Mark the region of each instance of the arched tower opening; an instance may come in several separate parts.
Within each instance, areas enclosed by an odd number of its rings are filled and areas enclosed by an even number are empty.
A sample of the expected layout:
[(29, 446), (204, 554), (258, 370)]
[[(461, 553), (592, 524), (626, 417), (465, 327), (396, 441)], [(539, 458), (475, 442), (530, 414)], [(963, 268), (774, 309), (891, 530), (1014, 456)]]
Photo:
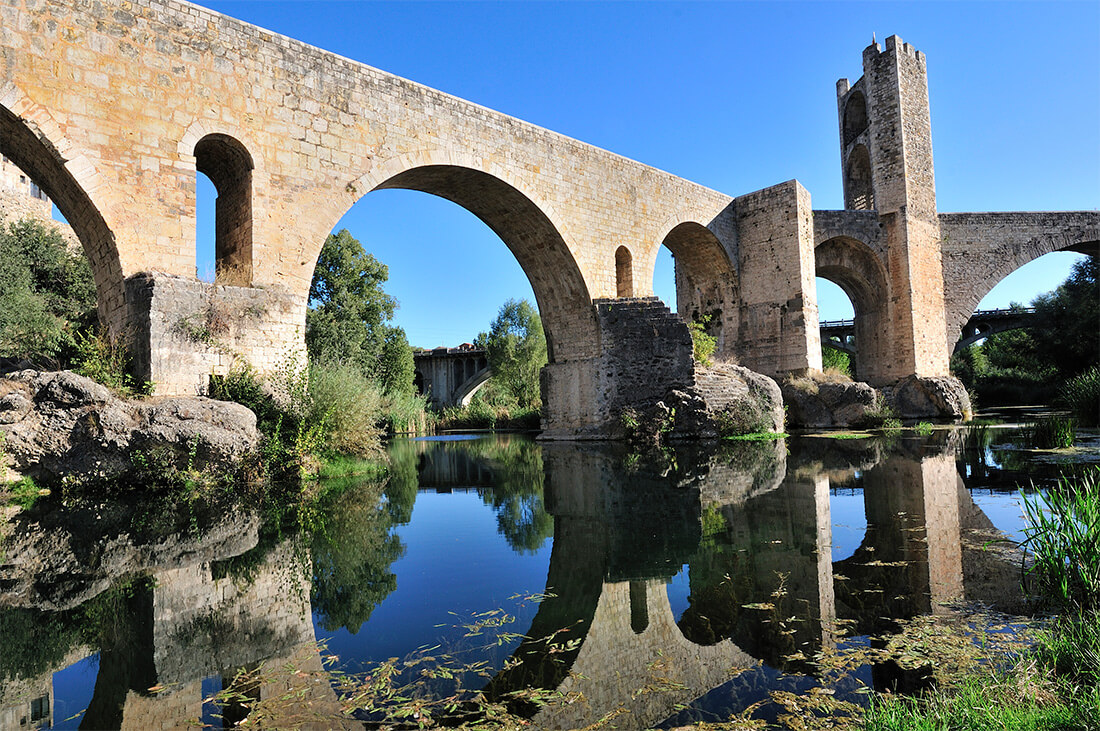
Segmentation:
[(843, 128), (844, 132), (844, 145), (848, 146), (868, 128), (868, 121), (866, 99), (860, 91), (853, 91), (849, 96), (845, 107)]
[(252, 181), (253, 159), (244, 146), (234, 138), (221, 134), (210, 134), (199, 140), (195, 147), (196, 170), (208, 178), (217, 191), (214, 220), (214, 280), (217, 284), (248, 286), (252, 284), (253, 259), (252, 200)]
[(875, 204), (870, 156), (867, 147), (861, 144), (855, 146), (849, 154), (845, 175), (846, 208), (850, 210), (875, 210)]
[(633, 279), (632, 256), (628, 248), (624, 246), (619, 246), (615, 253), (616, 283), (616, 296), (620, 298), (626, 298), (633, 297)]

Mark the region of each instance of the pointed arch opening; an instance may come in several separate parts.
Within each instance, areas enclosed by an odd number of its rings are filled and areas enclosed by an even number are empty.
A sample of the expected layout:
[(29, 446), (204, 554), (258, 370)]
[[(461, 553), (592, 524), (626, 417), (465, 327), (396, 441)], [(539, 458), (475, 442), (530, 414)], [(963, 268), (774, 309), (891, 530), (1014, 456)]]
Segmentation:
[(214, 281), (218, 284), (251, 287), (253, 266), (252, 189), (253, 160), (245, 147), (235, 139), (225, 134), (210, 134), (199, 140), (194, 151), (197, 172), (207, 177), (216, 189), (214, 220)]
[[(888, 358), (890, 353), (882, 352), (886, 345), (885, 333), (887, 326), (886, 304), (888, 289), (886, 276), (874, 253), (866, 244), (846, 237), (837, 237), (823, 242), (815, 248), (816, 275), (837, 285), (850, 301), (853, 312), (852, 339), (845, 342), (852, 359), (852, 376), (858, 380), (873, 381), (883, 358)], [(823, 334), (821, 339), (824, 344), (828, 338)]]
[(867, 147), (861, 144), (854, 147), (849, 155), (845, 177), (846, 208), (850, 210), (875, 210), (875, 204), (872, 180), (871, 163)]
[(844, 145), (848, 146), (868, 128), (868, 122), (866, 100), (863, 94), (858, 91), (854, 91), (849, 94), (845, 107), (843, 127), (844, 133)]
[(626, 298), (633, 297), (634, 290), (633, 285), (633, 279), (632, 256), (628, 248), (624, 246), (619, 246), (615, 253), (616, 285), (616, 296), (620, 298)]
[(687, 221), (674, 226), (663, 239), (662, 246), (668, 249), (673, 256), (676, 299), (675, 310), (686, 323), (697, 322), (703, 324), (708, 334), (716, 338), (715, 357), (721, 359), (736, 342), (738, 322), (733, 308), (737, 299), (735, 274), (727, 252), (718, 238), (709, 228), (697, 222)]

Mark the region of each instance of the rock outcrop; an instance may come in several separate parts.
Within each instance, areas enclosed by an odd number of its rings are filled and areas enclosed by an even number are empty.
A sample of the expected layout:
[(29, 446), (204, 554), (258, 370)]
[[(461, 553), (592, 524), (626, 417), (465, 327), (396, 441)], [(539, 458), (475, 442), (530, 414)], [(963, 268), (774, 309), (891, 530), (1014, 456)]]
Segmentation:
[(953, 377), (921, 377), (914, 375), (901, 380), (892, 387), (884, 389), (884, 394), (893, 411), (902, 419), (913, 419), (924, 418), (962, 420), (972, 418), (972, 408), (969, 395), (961, 382)]
[(133, 469), (133, 455), (139, 452), (163, 454), (181, 467), (189, 463), (196, 468), (231, 465), (255, 450), (259, 437), (254, 413), (242, 405), (199, 397), (171, 397), (134, 400), (119, 398), (102, 385), (69, 371), (47, 372), (24, 370), (0, 376), (0, 428), (9, 469), (7, 479), (13, 479), (12, 471), (51, 482), (69, 476), (81, 478), (123, 476)]
[(858, 428), (868, 425), (869, 413), (875, 412), (880, 395), (872, 386), (861, 382), (839, 382), (818, 380), (807, 377), (788, 380), (782, 386), (782, 396), (788, 410), (787, 414), (789, 426), (797, 428)]
[(692, 385), (686, 388), (669, 390), (663, 399), (646, 409), (635, 409), (624, 415), (627, 437), (647, 441), (710, 438), (729, 435), (763, 432), (781, 432), (784, 427), (784, 413), (782, 396), (778, 384), (772, 379), (743, 367), (730, 364), (719, 364), (710, 366), (695, 366)]

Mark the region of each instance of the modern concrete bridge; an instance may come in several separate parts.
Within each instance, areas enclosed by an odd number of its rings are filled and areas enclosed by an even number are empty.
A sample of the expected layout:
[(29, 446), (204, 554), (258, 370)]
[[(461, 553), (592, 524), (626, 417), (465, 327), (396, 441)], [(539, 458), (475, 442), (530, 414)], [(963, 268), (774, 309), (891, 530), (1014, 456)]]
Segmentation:
[[(711, 314), (718, 355), (772, 376), (820, 367), (815, 274), (835, 280), (855, 304), (864, 379), (878, 386), (908, 376), (946, 376), (951, 343), (983, 294), (1011, 270), (1048, 251), (1097, 247), (1100, 213), (939, 214), (936, 204), (924, 55), (895, 36), (864, 49), (862, 78), (837, 85), (846, 211), (813, 211), (809, 192), (794, 180), (734, 197), (180, 0), (115, 0), (77, 5), (66, 0), (16, 0), (0, 11), (0, 151), (39, 183), (71, 223), (93, 266), (102, 323), (132, 345), (140, 378), (155, 381), (160, 394), (195, 393), (241, 358), (266, 371), (302, 346), (310, 279), (325, 235), (357, 200), (374, 189), (408, 188), (440, 195), (470, 210), (498, 234), (530, 279), (546, 331), (550, 361), (543, 374), (545, 437), (602, 436), (625, 407), (650, 403), (691, 375), (690, 341), (670, 330), (648, 346), (669, 356), (658, 368), (632, 356), (633, 341), (616, 336), (623, 318), (600, 318), (597, 301), (650, 296), (656, 252), (666, 245), (676, 257), (677, 309), (683, 318)], [(216, 284), (204, 285), (195, 276), (195, 173), (204, 172), (216, 186)], [(196, 341), (181, 324), (198, 316), (220, 323), (217, 342)], [(643, 378), (619, 367), (631, 363), (647, 370)], [(620, 390), (609, 378), (647, 386)]]
[[(962, 328), (959, 338), (954, 345), (953, 352), (958, 352), (994, 334), (1028, 327), (1033, 323), (1035, 309), (1030, 307), (1026, 308), (982, 310), (975, 311)], [(819, 326), (822, 343), (852, 355), (857, 353), (855, 337), (855, 320), (822, 321)]]
[(428, 394), (431, 405), (439, 410), (448, 406), (467, 406), (474, 394), (487, 382), (491, 375), (486, 350), (466, 345), (455, 348), (442, 347), (414, 354), (415, 374), (415, 383), (420, 393)]

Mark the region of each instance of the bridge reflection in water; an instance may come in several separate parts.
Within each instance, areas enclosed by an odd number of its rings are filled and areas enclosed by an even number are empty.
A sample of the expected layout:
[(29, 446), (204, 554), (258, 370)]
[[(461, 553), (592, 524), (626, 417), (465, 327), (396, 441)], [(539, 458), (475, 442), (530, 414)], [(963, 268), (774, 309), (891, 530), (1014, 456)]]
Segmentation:
[[(950, 440), (905, 442), (891, 450), (874, 441), (826, 449), (831, 440), (804, 439), (793, 443), (733, 444), (720, 449), (682, 448), (661, 462), (645, 463), (612, 446), (525, 445), (526, 510), (552, 515), (553, 541), (544, 599), (510, 661), (484, 687), (492, 699), (529, 685), (559, 691), (563, 700), (539, 710), (532, 720), (543, 728), (580, 728), (616, 712), (620, 728), (645, 728), (744, 672), (813, 673), (809, 658), (837, 642), (838, 620), (848, 620), (857, 635), (888, 631), (896, 619), (943, 611), (955, 600), (978, 600), (1011, 608), (1019, 602), (1016, 571), (995, 554), (966, 548), (966, 533), (992, 526), (972, 500), (956, 468), (957, 445)], [(0, 723), (52, 716), (52, 673), (100, 647), (98, 673), (82, 728), (147, 728), (180, 726), (201, 717), (213, 676), (226, 685), (238, 670), (265, 664), (264, 680), (243, 688), (251, 699), (295, 698), (261, 721), (267, 727), (331, 728), (341, 717), (337, 695), (323, 678), (310, 609), (310, 570), (299, 538), (272, 539), (254, 515), (198, 515), (197, 531), (166, 531), (143, 539), (125, 514), (94, 521), (60, 512), (17, 519), (0, 575), (0, 611), (8, 627), (28, 625), (38, 634), (109, 609), (116, 614), (115, 633), (75, 634), (44, 662), (6, 662)], [(438, 490), (508, 491), (518, 478), (503, 456), (511, 452), (479, 442), (405, 443), (418, 469), (420, 486)], [(834, 562), (830, 484), (861, 485), (868, 528), (854, 554)], [(667, 583), (686, 566), (690, 593), (678, 616)], [(77, 572), (74, 559), (99, 552), (117, 558)], [(566, 626), (572, 645), (552, 647), (545, 639)], [(222, 708), (226, 724), (244, 715), (244, 707)], [(887, 667), (871, 668), (876, 684), (891, 681)]]

